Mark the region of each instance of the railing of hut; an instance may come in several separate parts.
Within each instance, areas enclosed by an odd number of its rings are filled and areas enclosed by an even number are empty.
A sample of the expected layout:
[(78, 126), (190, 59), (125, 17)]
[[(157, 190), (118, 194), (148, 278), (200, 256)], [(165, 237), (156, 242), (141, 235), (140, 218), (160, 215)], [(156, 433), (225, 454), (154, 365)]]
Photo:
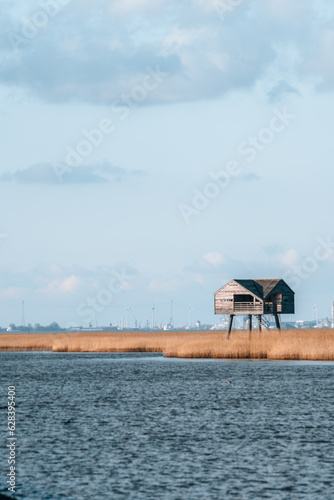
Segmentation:
[(262, 313), (263, 311), (263, 305), (262, 303), (248, 302), (234, 302), (233, 306), (233, 310), (234, 312), (251, 311), (255, 313)]

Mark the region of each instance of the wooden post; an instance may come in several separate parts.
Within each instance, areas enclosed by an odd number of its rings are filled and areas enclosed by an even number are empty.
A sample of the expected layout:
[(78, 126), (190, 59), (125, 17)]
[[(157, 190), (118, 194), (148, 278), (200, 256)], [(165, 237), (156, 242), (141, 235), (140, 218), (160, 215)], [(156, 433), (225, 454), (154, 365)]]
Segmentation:
[(249, 336), (251, 335), (252, 327), (252, 316), (250, 313), (248, 316), (248, 326)]
[(261, 323), (262, 319), (262, 315), (258, 315), (258, 329), (260, 333), (262, 330), (262, 325)]
[(278, 315), (276, 312), (274, 315), (277, 329), (280, 330), (281, 330), (281, 327)]
[(226, 338), (229, 339), (230, 334), (232, 329), (232, 325), (234, 316), (235, 315), (231, 314), (229, 320), (229, 322), (227, 334)]

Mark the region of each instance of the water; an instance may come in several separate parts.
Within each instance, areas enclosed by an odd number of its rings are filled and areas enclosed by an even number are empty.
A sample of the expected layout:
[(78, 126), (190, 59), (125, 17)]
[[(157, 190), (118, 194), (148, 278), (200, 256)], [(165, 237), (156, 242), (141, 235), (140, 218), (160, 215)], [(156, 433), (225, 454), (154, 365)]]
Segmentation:
[[(334, 412), (334, 364), (324, 363), (188, 360), (163, 359), (160, 355), (134, 354), (2, 353), (0, 357), (1, 375), (0, 417), (2, 442), (6, 440), (6, 404), (7, 386), (15, 384), (17, 392), (17, 440), (18, 492), (15, 497), (29, 500), (88, 499), (198, 500), (215, 499), (334, 499), (334, 428), (332, 419)], [(7, 448), (0, 446), (1, 492), (6, 492)]]

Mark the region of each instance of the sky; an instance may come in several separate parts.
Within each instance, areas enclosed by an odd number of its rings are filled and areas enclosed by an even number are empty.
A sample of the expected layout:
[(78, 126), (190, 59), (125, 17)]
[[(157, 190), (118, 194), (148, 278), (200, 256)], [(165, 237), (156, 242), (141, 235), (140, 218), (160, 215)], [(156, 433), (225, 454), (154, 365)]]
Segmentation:
[(334, 295), (333, 163), (334, 5), (330, 0), (122, 0), (28, 0), (24, 2), (3, 0), (1, 5), (0, 72), (1, 160), (0, 167), (1, 216), (0, 221), (0, 325), (21, 324), (23, 300), (26, 323), (48, 324), (55, 320), (62, 326), (117, 325), (151, 324), (153, 308), (156, 325), (165, 325), (170, 319), (172, 299), (174, 323), (182, 326), (189, 322), (220, 323), (213, 313), (213, 293), (231, 279), (284, 278), (296, 293), (296, 320), (314, 318), (316, 305), (319, 318), (329, 316)]

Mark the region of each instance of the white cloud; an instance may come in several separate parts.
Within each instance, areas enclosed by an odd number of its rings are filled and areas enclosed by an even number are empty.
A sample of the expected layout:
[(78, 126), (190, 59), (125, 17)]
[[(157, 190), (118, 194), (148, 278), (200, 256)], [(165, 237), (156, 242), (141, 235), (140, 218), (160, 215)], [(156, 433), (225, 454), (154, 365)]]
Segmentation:
[(204, 285), (204, 280), (203, 276), (199, 274), (195, 274), (193, 277), (193, 281), (196, 283), (201, 284), (199, 285)]
[(221, 253), (217, 251), (212, 251), (214, 252), (209, 252), (204, 255), (203, 254), (203, 259), (207, 262), (215, 266), (218, 266), (224, 263), (225, 262), (225, 258), (224, 257)]
[(76, 276), (73, 275), (68, 278), (62, 281), (59, 285), (59, 290), (62, 292), (72, 292), (76, 291), (76, 290), (80, 284), (80, 279)]
[(27, 292), (27, 288), (18, 286), (11, 286), (1, 291), (1, 297), (5, 299), (12, 299), (21, 300), (23, 295), (24, 296)]
[(283, 253), (276, 255), (275, 259), (277, 263), (281, 268), (286, 269), (291, 269), (295, 267), (300, 263), (301, 259), (301, 257), (299, 253), (294, 249), (291, 249)]
[(210, 36), (210, 32), (204, 27), (193, 29), (180, 29), (177, 25), (167, 35), (164, 39), (162, 43), (163, 48), (162, 52), (166, 54), (170, 54), (176, 52), (180, 53), (184, 47), (194, 46), (193, 45), (198, 42), (204, 42), (204, 39)]
[(134, 289), (134, 282), (129, 280), (129, 281), (124, 282), (119, 284), (119, 289), (123, 291), (124, 292), (128, 292)]
[(50, 294), (54, 295), (61, 294), (72, 294), (76, 292), (80, 284), (80, 278), (74, 275), (72, 275), (64, 279), (56, 279), (48, 282), (46, 287), (41, 288), (36, 291), (41, 294)]

